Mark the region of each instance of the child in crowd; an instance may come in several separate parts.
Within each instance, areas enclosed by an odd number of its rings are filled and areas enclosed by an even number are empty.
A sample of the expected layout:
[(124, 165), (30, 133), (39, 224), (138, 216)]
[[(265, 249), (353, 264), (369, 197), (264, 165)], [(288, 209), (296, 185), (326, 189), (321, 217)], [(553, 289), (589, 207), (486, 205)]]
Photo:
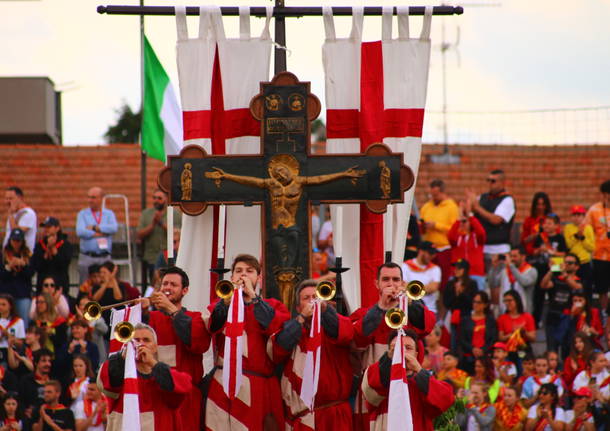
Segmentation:
[(573, 399), (573, 410), (565, 411), (565, 421), (567, 425), (567, 430), (572, 431), (594, 431), (595, 429), (594, 417), (589, 408), (591, 403), (592, 393), (590, 389), (586, 387), (584, 387), (574, 392)]
[(510, 386), (515, 383), (517, 376), (517, 370), (516, 365), (512, 362), (507, 360), (508, 354), (507, 348), (505, 343), (497, 342), (493, 346), (493, 360), (496, 376), (500, 381), (503, 386)]
[(595, 351), (589, 357), (589, 369), (581, 371), (575, 378), (573, 382), (573, 390), (576, 391), (582, 388), (587, 388), (591, 389), (595, 400), (604, 403), (610, 400), (610, 374), (606, 368), (608, 363), (604, 353)]
[(543, 355), (535, 357), (535, 374), (531, 376), (524, 382), (521, 396), (524, 406), (531, 407), (538, 399), (538, 392), (542, 385), (548, 383), (555, 385), (557, 389), (556, 393), (561, 397), (563, 393), (563, 384), (559, 375), (554, 375), (549, 374), (549, 367), (547, 358)]
[(537, 402), (529, 408), (526, 426), (527, 431), (533, 430), (538, 431), (552, 431), (563, 430), (565, 426), (565, 412), (559, 405), (559, 396), (557, 386), (552, 383), (544, 383), (540, 388), (535, 399)]
[(572, 389), (573, 382), (576, 376), (587, 368), (587, 361), (592, 351), (592, 347), (587, 336), (582, 332), (577, 332), (572, 339), (572, 344), (570, 352), (564, 363), (563, 376), (564, 383), (568, 389)]
[(17, 343), (18, 344), (22, 344), (25, 338), (25, 333), (24, 322), (17, 314), (14, 299), (10, 295), (2, 293), (0, 296), (0, 365), (7, 367), (8, 365), (8, 355), (9, 345)]
[(448, 351), (448, 349), (440, 344), (440, 340), (442, 332), (441, 327), (437, 325), (433, 329), (425, 338), (426, 354), (424, 359), (423, 368), (431, 370), (436, 374), (438, 374), (442, 366), (444, 353)]
[(535, 374), (535, 358), (530, 352), (523, 357), (522, 362), (522, 372), (517, 380), (517, 384), (520, 392), (522, 391), (523, 385), (527, 379)]
[(514, 386), (505, 386), (503, 389), (503, 398), (495, 403), (496, 413), (494, 427), (493, 426), (494, 431), (522, 431), (527, 415), (527, 409), (523, 407), (519, 401), (519, 396), (518, 389)]
[(0, 411), (0, 431), (20, 431), (30, 428), (26, 428), (27, 422), (23, 414), (19, 408), (19, 401), (18, 399), (19, 395), (15, 392), (8, 392), (2, 400)]
[(438, 380), (450, 379), (457, 387), (464, 388), (465, 382), (468, 375), (466, 372), (458, 368), (458, 355), (454, 352), (448, 351), (444, 353), (442, 367), (438, 374)]
[(455, 420), (462, 430), (469, 431), (491, 431), (494, 421), (496, 413), (495, 407), (490, 403), (487, 386), (480, 383), (474, 383), (471, 387), (467, 398), (466, 409), (464, 413), (458, 413)]

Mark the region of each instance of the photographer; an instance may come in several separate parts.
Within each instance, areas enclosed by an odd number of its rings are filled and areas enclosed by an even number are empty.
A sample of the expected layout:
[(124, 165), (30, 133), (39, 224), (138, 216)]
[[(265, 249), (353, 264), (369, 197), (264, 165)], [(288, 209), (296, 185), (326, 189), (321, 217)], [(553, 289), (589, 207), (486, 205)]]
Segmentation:
[(73, 252), (72, 244), (68, 241), (67, 236), (62, 232), (59, 220), (54, 217), (47, 217), (40, 225), (43, 229), (43, 236), (36, 244), (33, 252), (32, 263), (37, 273), (37, 287), (40, 289), (45, 278), (51, 276), (57, 284), (57, 286), (63, 288), (63, 291), (67, 292), (70, 285), (68, 271)]
[(547, 350), (553, 350), (557, 351), (561, 346), (563, 356), (566, 356), (569, 346), (569, 341), (566, 336), (568, 332), (570, 321), (571, 296), (574, 291), (582, 289), (582, 283), (576, 273), (579, 267), (579, 260), (577, 256), (571, 253), (568, 253), (561, 264), (558, 272), (551, 261), (549, 264), (549, 270), (541, 281), (541, 288), (549, 292), (549, 309), (546, 318), (545, 326), (547, 335)]

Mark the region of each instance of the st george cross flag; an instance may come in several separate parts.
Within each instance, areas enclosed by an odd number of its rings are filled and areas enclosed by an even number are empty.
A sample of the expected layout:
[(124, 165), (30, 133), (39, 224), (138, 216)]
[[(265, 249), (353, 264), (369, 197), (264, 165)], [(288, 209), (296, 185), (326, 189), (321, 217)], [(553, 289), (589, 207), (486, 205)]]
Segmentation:
[[(408, 7), (398, 7), (398, 39), (391, 39), (392, 7), (384, 7), (382, 21), (382, 41), (362, 42), (363, 8), (354, 6), (352, 30), (349, 38), (341, 39), (336, 37), (331, 7), (323, 7), (326, 41), (323, 46), (327, 115), (327, 152), (332, 153), (350, 153), (363, 151), (373, 143), (383, 142), (396, 152), (403, 152), (405, 161), (417, 178), (421, 149), (421, 142), (430, 52), (430, 27), (432, 8), (427, 6), (420, 38), (410, 39), (408, 31)], [(344, 205), (342, 227), (348, 227), (341, 236), (344, 265), (351, 268), (343, 277), (345, 286), (361, 286), (344, 292), (351, 310), (370, 305), (379, 299), (374, 284), (377, 268), (384, 260), (384, 239), (383, 217), (369, 212), (364, 206)], [(405, 193), (405, 203), (387, 206), (392, 222), (392, 261), (402, 263), (414, 187)], [(336, 220), (336, 211), (333, 205), (330, 216)]]
[[(185, 6), (175, 8), (178, 35), (177, 48), (177, 58), (183, 114), (184, 136), (185, 145), (193, 144), (202, 146), (209, 154), (258, 154), (259, 148), (260, 125), (250, 115), (249, 104), (252, 97), (259, 93), (259, 82), (269, 80), (269, 68), (272, 43), (269, 32), (269, 23), (273, 8), (267, 8), (267, 17), (261, 37), (250, 37), (250, 24), (249, 7), (240, 7), (240, 39), (226, 39), (219, 6), (201, 7), (200, 12), (199, 34), (198, 38), (188, 38)], [(185, 269), (198, 289), (191, 289), (185, 299), (185, 306), (192, 309), (202, 309), (209, 303), (214, 291), (209, 288), (212, 282), (209, 269), (216, 266), (217, 238), (218, 232), (214, 215), (219, 211), (215, 208), (195, 217), (183, 216), (180, 250), (177, 257), (177, 265)], [(227, 207), (225, 257), (228, 263), (237, 253), (249, 253), (255, 256), (261, 256), (260, 207)]]
[(404, 351), (402, 347), (403, 330), (400, 330), (395, 343), (391, 367), (390, 384), (388, 399), (388, 431), (413, 431), (413, 423), (407, 379), (405, 365)]
[(183, 137), (181, 111), (169, 77), (161, 64), (147, 38), (144, 36), (144, 94), (142, 118), (142, 149), (151, 157), (165, 162), (167, 155), (178, 154), (182, 146)]
[(315, 401), (315, 397), (317, 392), (320, 372), (321, 340), (322, 335), (321, 328), (321, 309), (320, 302), (316, 300), (314, 305), (309, 336), (307, 340), (307, 349), (305, 363), (303, 373), (300, 397), (308, 408), (313, 412)]
[(243, 378), (242, 369), (244, 334), (244, 311), (243, 288), (235, 289), (229, 306), (227, 320), (225, 330), (225, 337), (223, 363), (223, 388), (226, 394), (231, 400), (235, 398), (239, 392)]

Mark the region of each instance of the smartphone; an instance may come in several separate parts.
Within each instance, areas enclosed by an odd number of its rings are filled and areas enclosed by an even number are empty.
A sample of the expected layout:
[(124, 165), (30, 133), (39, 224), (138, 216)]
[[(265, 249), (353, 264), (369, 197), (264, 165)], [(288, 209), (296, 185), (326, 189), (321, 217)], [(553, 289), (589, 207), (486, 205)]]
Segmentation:
[(551, 257), (551, 272), (561, 272), (561, 265), (563, 264), (564, 258), (562, 257)]
[(587, 384), (591, 385), (594, 384), (592, 385), (596, 384), (596, 377), (592, 377), (589, 379), (589, 383)]
[(498, 260), (501, 261), (506, 261), (506, 255), (502, 254), (499, 254), (498, 256)]

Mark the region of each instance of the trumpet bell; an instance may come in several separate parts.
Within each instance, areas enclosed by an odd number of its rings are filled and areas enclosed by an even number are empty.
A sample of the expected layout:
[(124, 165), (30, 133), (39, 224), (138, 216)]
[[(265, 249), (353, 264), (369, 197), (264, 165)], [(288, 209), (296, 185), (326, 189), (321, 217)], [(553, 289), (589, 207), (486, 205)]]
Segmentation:
[(335, 284), (331, 281), (322, 281), (316, 285), (316, 296), (321, 300), (328, 301), (334, 298), (336, 292), (336, 288)]
[(405, 290), (408, 297), (412, 300), (419, 300), (423, 298), (426, 294), (424, 284), (420, 281), (415, 280), (408, 283)]
[(389, 309), (386, 313), (385, 318), (385, 322), (388, 327), (395, 330), (399, 329), (405, 325), (406, 321), (406, 316), (405, 312), (401, 309), (396, 307)]
[(229, 280), (219, 280), (215, 286), (215, 291), (216, 295), (222, 299), (226, 299), (232, 297), (235, 287), (233, 283)]
[(114, 338), (118, 341), (122, 343), (128, 343), (133, 338), (135, 331), (134, 326), (130, 323), (126, 321), (118, 323), (115, 327), (113, 332)]
[(101, 317), (102, 307), (98, 302), (94, 301), (89, 301), (91, 302), (86, 303), (84, 307), (84, 311), (83, 316), (86, 320), (91, 321), (99, 319)]

